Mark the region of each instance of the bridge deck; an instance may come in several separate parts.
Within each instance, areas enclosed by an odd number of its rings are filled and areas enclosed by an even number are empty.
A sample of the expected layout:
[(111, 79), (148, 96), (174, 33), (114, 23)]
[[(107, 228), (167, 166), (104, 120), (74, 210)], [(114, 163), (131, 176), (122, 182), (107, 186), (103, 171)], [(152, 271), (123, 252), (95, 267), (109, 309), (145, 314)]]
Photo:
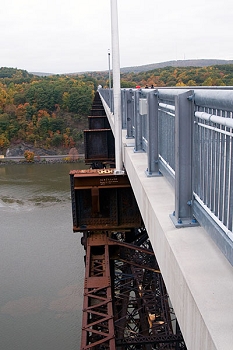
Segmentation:
[[(124, 137), (126, 133), (123, 129), (122, 144), (124, 166), (128, 175), (157, 259), (183, 335), (187, 346), (189, 350), (228, 350), (232, 349), (233, 339), (233, 268), (222, 253), (202, 227), (180, 228), (175, 228), (169, 216), (173, 212), (175, 199), (173, 189), (164, 177), (148, 177), (144, 174), (147, 167), (147, 157), (145, 153), (134, 153), (133, 141)], [(110, 124), (114, 131), (114, 122), (108, 108), (105, 108)]]

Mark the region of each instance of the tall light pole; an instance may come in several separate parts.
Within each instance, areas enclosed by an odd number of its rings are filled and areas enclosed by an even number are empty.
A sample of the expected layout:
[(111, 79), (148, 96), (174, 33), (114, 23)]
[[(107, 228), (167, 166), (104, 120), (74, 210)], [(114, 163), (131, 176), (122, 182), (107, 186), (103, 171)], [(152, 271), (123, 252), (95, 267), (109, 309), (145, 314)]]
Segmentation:
[(109, 89), (111, 89), (111, 71), (110, 56), (110, 50), (108, 50), (108, 61), (109, 75)]
[(114, 109), (114, 119), (115, 141), (115, 154), (116, 168), (115, 172), (120, 174), (123, 170), (122, 151), (122, 132), (121, 109), (121, 98), (120, 75), (120, 63), (119, 46), (118, 23), (118, 19), (117, 0), (111, 0), (111, 20), (112, 54), (112, 60), (113, 82), (113, 87)]
[(112, 111), (111, 95), (111, 71), (110, 56), (110, 50), (108, 50), (108, 60), (109, 76), (109, 103), (110, 111)]

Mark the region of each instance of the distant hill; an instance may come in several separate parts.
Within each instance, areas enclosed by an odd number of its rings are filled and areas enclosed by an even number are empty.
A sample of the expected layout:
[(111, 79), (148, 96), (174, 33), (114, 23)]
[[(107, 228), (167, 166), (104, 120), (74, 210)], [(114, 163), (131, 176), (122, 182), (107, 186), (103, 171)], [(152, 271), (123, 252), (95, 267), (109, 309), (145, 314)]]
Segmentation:
[(203, 67), (215, 65), (220, 65), (233, 64), (233, 60), (208, 59), (194, 59), (192, 60), (177, 60), (169, 61), (158, 63), (144, 65), (140, 66), (128, 67), (121, 68), (121, 73), (128, 73), (133, 72), (135, 73), (148, 71), (160, 68), (164, 68), (169, 66), (174, 67)]
[[(233, 64), (233, 60), (213, 59), (194, 59), (190, 60), (175, 60), (157, 63), (148, 64), (146, 65), (127, 67), (121, 67), (121, 73), (129, 73), (134, 72), (132, 73), (144, 72), (160, 68), (164, 68), (169, 66), (172, 67), (205, 67), (215, 65), (220, 65)], [(100, 73), (107, 72), (107, 70), (105, 71), (93, 71), (79, 72), (71, 73), (68, 75), (80, 75), (88, 73)]]
[[(160, 68), (164, 68), (169, 66), (174, 67), (203, 67), (215, 65), (220, 65), (233, 64), (233, 60), (213, 59), (193, 59), (191, 60), (175, 60), (157, 63), (148, 64), (146, 65), (127, 67), (122, 67), (121, 69), (121, 73), (129, 73), (134, 72), (132, 73), (144, 72)], [(61, 75), (82, 75), (88, 73), (100, 73), (107, 72), (107, 70), (105, 71), (86, 71), (70, 73), (58, 74)], [(35, 72), (31, 72), (29, 73), (38, 76), (46, 76), (57, 75), (52, 73)]]

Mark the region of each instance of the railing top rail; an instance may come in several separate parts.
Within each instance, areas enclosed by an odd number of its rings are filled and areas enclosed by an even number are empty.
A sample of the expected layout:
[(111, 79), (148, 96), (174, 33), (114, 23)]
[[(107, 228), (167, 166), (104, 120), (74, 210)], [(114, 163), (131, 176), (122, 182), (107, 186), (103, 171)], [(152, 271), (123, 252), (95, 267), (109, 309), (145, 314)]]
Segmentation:
[(194, 100), (196, 105), (204, 107), (220, 109), (229, 111), (233, 111), (233, 89), (231, 90), (209, 90), (203, 89), (205, 90), (193, 90), (195, 91), (195, 95)]

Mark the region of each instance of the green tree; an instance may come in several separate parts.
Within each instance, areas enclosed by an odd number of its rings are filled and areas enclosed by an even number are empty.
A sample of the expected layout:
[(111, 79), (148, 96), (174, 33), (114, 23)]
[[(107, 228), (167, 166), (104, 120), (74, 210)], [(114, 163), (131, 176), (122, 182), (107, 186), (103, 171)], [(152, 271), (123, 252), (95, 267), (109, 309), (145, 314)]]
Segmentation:
[(50, 119), (49, 124), (49, 129), (54, 132), (59, 131), (63, 131), (64, 127), (64, 120), (60, 118), (58, 119)]
[(53, 136), (51, 143), (53, 146), (58, 147), (62, 145), (63, 140), (63, 136), (61, 134), (55, 133)]
[(38, 124), (38, 128), (40, 131), (40, 135), (42, 135), (47, 134), (48, 130), (49, 130), (50, 126), (49, 118), (47, 117), (43, 117), (39, 120)]
[(206, 78), (202, 84), (204, 86), (212, 86), (213, 85), (213, 81), (211, 77), (208, 77), (207, 80)]

